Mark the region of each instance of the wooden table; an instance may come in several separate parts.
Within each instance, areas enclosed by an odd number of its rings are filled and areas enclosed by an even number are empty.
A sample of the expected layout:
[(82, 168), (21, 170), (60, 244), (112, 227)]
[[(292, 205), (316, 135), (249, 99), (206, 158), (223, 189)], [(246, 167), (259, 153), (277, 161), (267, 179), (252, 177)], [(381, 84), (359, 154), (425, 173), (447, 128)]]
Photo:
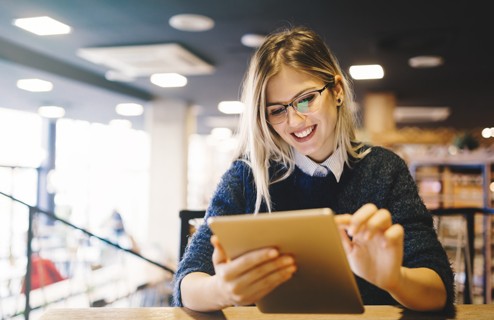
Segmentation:
[(233, 307), (225, 309), (221, 312), (205, 313), (194, 312), (188, 309), (184, 308), (161, 307), (157, 308), (92, 308), (70, 309), (52, 309), (48, 310), (42, 315), (41, 320), (76, 320), (81, 319), (100, 320), (136, 320), (140, 319), (145, 320), (183, 319), (196, 320), (225, 319), (310, 319), (339, 319), (343, 320), (348, 319), (382, 320), (432, 319), (461, 319), (490, 320), (494, 319), (494, 304), (480, 304), (478, 305), (458, 305), (456, 315), (448, 316), (426, 313), (418, 313), (404, 310), (400, 308), (392, 306), (366, 306), (363, 314), (354, 315), (342, 314), (263, 314), (255, 307)]

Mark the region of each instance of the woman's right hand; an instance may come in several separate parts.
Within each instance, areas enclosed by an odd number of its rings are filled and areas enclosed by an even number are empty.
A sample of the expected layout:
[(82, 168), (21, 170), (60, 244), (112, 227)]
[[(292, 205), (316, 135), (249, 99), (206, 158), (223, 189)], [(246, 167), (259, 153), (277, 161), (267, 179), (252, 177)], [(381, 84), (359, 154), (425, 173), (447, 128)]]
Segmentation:
[(253, 304), (259, 300), (281, 284), (290, 279), (296, 270), (295, 261), (290, 255), (281, 255), (277, 249), (273, 248), (264, 248), (248, 252), (232, 260), (228, 259), (217, 237), (213, 235), (211, 240), (214, 250), (212, 259), (216, 273), (214, 277), (218, 292), (223, 296), (220, 297), (223, 307), (235, 305), (239, 306)]

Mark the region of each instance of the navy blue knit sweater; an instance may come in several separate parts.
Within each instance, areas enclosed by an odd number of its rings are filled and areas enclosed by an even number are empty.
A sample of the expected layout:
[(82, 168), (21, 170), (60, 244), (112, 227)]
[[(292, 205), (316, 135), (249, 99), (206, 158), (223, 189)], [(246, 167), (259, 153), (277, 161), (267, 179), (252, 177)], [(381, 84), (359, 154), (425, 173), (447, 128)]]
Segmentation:
[[(407, 267), (425, 267), (435, 270), (442, 279), (446, 287), (448, 297), (446, 309), (451, 310), (454, 300), (454, 288), (453, 273), (445, 251), (438, 240), (433, 225), (432, 217), (420, 198), (415, 184), (404, 161), (390, 150), (374, 146), (367, 156), (345, 168), (338, 184), (331, 173), (326, 177), (315, 177), (307, 175), (297, 168), (289, 178), (269, 187), (274, 211), (327, 207), (331, 208), (338, 214), (354, 212), (366, 203), (374, 203), (377, 207), (388, 209), (392, 215), (393, 222), (401, 224), (405, 231), (403, 265)], [(207, 210), (206, 218), (211, 216), (250, 213), (254, 212), (255, 198), (255, 190), (250, 167), (241, 161), (236, 161), (223, 176)], [(206, 224), (202, 224), (193, 236), (175, 275), (174, 305), (181, 306), (180, 280), (190, 272), (203, 272), (213, 275), (214, 269), (211, 259), (213, 248), (210, 243), (211, 231)], [(364, 304), (368, 305), (381, 304), (396, 305), (397, 303), (388, 293), (360, 278), (356, 277)], [(270, 170), (271, 176), (284, 169), (273, 165)]]

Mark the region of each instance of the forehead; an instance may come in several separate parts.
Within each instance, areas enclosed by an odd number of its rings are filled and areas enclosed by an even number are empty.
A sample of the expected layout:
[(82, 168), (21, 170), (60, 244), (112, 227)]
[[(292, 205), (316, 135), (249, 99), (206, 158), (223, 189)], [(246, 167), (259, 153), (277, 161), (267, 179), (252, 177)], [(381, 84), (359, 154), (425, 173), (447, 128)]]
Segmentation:
[(324, 84), (319, 79), (305, 72), (299, 71), (291, 67), (286, 66), (282, 66), (279, 72), (269, 79), (266, 86), (266, 98), (268, 103), (283, 102), (289, 101), (305, 91), (312, 89), (316, 89), (322, 86)]

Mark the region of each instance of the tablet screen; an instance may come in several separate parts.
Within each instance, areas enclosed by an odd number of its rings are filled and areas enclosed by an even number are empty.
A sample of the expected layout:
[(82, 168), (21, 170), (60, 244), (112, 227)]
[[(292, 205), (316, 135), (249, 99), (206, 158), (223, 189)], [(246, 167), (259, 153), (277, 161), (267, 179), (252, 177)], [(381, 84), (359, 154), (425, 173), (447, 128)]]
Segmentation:
[(332, 210), (328, 208), (276, 212), (254, 215), (248, 214), (210, 217), (208, 223), (212, 231), (216, 234), (228, 257), (232, 259), (248, 251), (269, 246), (277, 247), (281, 252), (293, 255), (296, 261), (297, 270), (290, 280), (282, 284), (256, 303), (261, 312), (270, 313), (362, 313), (364, 309), (356, 281), (348, 263), (334, 218)]

